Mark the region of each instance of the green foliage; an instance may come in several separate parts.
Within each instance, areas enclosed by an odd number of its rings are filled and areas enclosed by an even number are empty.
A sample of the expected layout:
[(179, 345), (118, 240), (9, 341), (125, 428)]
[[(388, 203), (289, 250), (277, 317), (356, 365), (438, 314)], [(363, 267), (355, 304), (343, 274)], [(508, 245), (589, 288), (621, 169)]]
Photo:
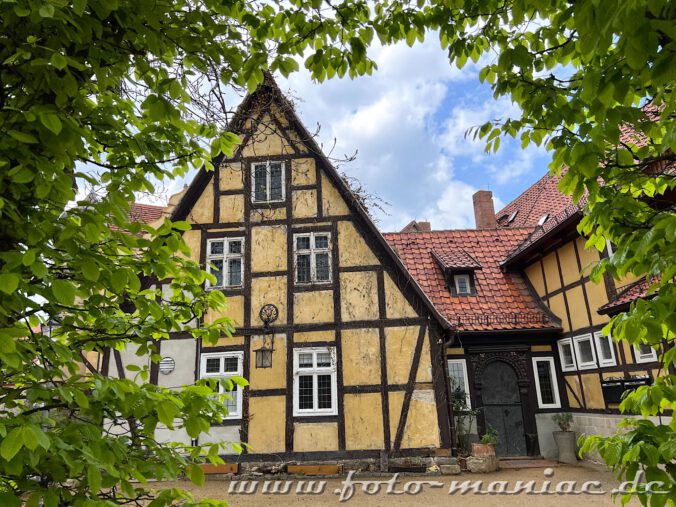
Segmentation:
[(496, 428), (495, 428), (489, 424), (487, 427), (486, 432), (481, 436), (480, 443), (485, 444), (497, 445), (498, 439), (499, 434)]
[(573, 418), (572, 413), (557, 413), (552, 416), (552, 420), (559, 426), (560, 430), (565, 432), (570, 431), (571, 426)]

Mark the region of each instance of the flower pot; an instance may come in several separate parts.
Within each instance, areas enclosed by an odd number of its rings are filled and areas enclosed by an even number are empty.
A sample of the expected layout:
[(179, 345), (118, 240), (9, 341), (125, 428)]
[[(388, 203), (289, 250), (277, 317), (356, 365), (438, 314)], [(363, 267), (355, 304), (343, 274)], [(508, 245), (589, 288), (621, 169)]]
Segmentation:
[(495, 444), (472, 443), (472, 456), (479, 457), (487, 457), (496, 455), (495, 448)]
[(577, 464), (577, 445), (575, 432), (571, 431), (554, 431), (553, 436), (558, 449), (558, 461), (562, 463), (571, 464)]

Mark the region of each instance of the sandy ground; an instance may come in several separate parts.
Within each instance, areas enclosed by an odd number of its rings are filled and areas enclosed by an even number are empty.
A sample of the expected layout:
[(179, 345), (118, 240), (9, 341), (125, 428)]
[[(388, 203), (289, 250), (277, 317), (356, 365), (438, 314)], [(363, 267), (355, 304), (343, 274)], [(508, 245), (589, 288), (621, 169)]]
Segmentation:
[[(400, 475), (391, 489), (401, 494), (387, 494), (389, 475), (376, 477), (354, 476), (352, 481), (383, 481), (377, 494), (369, 494), (363, 491), (363, 484), (353, 484), (353, 496), (348, 500), (340, 501), (341, 492), (346, 496), (350, 489), (345, 478), (304, 477), (291, 479), (291, 491), (287, 494), (263, 494), (265, 479), (259, 479), (256, 494), (233, 493), (231, 488), (239, 486), (228, 481), (210, 480), (202, 487), (197, 487), (188, 482), (166, 483), (166, 486), (176, 486), (190, 490), (199, 498), (225, 499), (231, 506), (266, 506), (283, 507), (287, 506), (302, 507), (350, 505), (374, 507), (419, 505), (428, 506), (455, 505), (470, 506), (517, 505), (521, 507), (568, 506), (581, 504), (587, 506), (621, 506), (620, 497), (613, 498), (610, 491), (620, 485), (604, 467), (586, 464), (577, 466), (558, 466), (549, 470), (549, 477), (545, 476), (545, 468), (529, 468), (517, 470), (504, 470), (489, 474), (473, 474), (465, 473), (459, 476), (430, 476)], [(587, 486), (592, 491), (605, 491), (605, 494), (502, 494), (448, 493), (454, 481), (459, 484), (465, 481), (482, 481), (481, 490), (488, 491), (491, 481), (501, 481), (492, 485), (493, 489), (514, 490), (517, 482), (535, 481), (532, 490), (536, 491), (547, 490), (555, 493), (558, 482), (560, 487), (573, 488), (571, 482), (560, 483), (564, 481), (575, 481), (574, 489), (581, 490), (585, 481), (598, 481)], [(311, 495), (294, 493), (298, 485), (312, 480), (324, 482), (323, 494)], [(430, 484), (416, 485), (414, 481), (430, 481)], [(411, 493), (421, 485), (423, 489), (415, 495)], [(278, 486), (282, 487), (287, 479), (281, 479)], [(366, 488), (377, 488), (372, 484)], [(632, 501), (629, 505), (639, 505)]]

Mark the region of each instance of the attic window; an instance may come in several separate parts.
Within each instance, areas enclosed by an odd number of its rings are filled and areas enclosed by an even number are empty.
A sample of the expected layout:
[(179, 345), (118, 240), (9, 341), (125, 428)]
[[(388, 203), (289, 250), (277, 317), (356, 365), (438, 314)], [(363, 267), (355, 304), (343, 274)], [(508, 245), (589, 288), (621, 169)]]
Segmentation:
[(253, 164), (252, 169), (252, 198), (254, 203), (260, 203), (279, 202), (284, 201), (285, 197), (284, 174), (284, 162), (268, 162)]
[(518, 213), (518, 210), (515, 210), (510, 216), (508, 220), (508, 223), (512, 223), (515, 219)]
[(545, 214), (539, 219), (538, 224), (540, 226), (544, 225), (544, 223), (548, 220), (549, 216), (549, 214)]
[(470, 275), (466, 274), (455, 274), (454, 277), (454, 282), (457, 295), (465, 295), (471, 293), (470, 280)]

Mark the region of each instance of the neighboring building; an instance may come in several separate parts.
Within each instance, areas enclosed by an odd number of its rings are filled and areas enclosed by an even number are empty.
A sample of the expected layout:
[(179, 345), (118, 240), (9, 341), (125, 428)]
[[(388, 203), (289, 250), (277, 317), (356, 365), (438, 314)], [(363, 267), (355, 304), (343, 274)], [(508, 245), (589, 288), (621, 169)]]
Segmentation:
[(557, 455), (551, 432), (556, 429), (551, 417), (553, 413), (567, 411), (574, 413), (574, 429), (580, 433), (606, 434), (615, 430), (619, 419), (618, 400), (623, 391), (645, 383), (659, 374), (658, 351), (648, 346), (632, 347), (625, 343), (618, 344), (600, 332), (612, 314), (625, 310), (636, 297), (646, 297), (647, 284), (639, 279), (618, 290), (610, 277), (601, 284), (590, 282), (588, 268), (602, 258), (597, 250), (588, 250), (576, 227), (581, 219), (584, 202), (575, 204), (558, 190), (559, 178), (547, 174), (497, 214), (493, 210), (492, 194), (486, 191), (476, 192), (474, 202), (477, 229), (422, 232), (410, 230), (385, 235), (433, 303), (456, 328), (454, 344), (445, 351), (450, 378), (459, 395), (467, 394), (467, 405), (479, 409), (479, 433), (490, 424), (499, 431), (498, 455)]
[[(211, 428), (210, 439), (247, 442), (251, 447), (236, 461), (327, 460), (360, 459), (380, 463), (382, 453), (389, 457), (426, 456), (438, 448), (451, 449), (449, 402), (442, 346), (449, 338), (451, 329), (401, 263), (333, 167), (321, 151), (270, 77), (240, 105), (230, 128), (244, 139), (232, 158), (217, 158), (214, 172), (200, 171), (187, 189), (170, 201), (171, 219), (188, 221), (193, 227), (183, 235), (195, 259), (218, 279), (209, 290), (220, 290), (227, 296), (228, 306), (223, 315), (210, 313), (204, 319), (209, 322), (226, 315), (235, 320), (236, 336), (222, 339), (213, 347), (182, 335), (159, 343), (159, 352), (174, 369), (166, 375), (158, 373), (161, 365), (151, 366), (151, 380), (167, 388), (192, 383), (200, 377), (244, 375), (251, 387), (237, 390), (228, 404), (231, 414), (223, 426)], [(130, 350), (109, 352), (101, 368), (108, 375), (124, 375), (124, 365), (148, 360)], [(178, 431), (171, 437), (188, 439)], [(135, 211), (147, 215), (149, 210), (142, 208)]]

